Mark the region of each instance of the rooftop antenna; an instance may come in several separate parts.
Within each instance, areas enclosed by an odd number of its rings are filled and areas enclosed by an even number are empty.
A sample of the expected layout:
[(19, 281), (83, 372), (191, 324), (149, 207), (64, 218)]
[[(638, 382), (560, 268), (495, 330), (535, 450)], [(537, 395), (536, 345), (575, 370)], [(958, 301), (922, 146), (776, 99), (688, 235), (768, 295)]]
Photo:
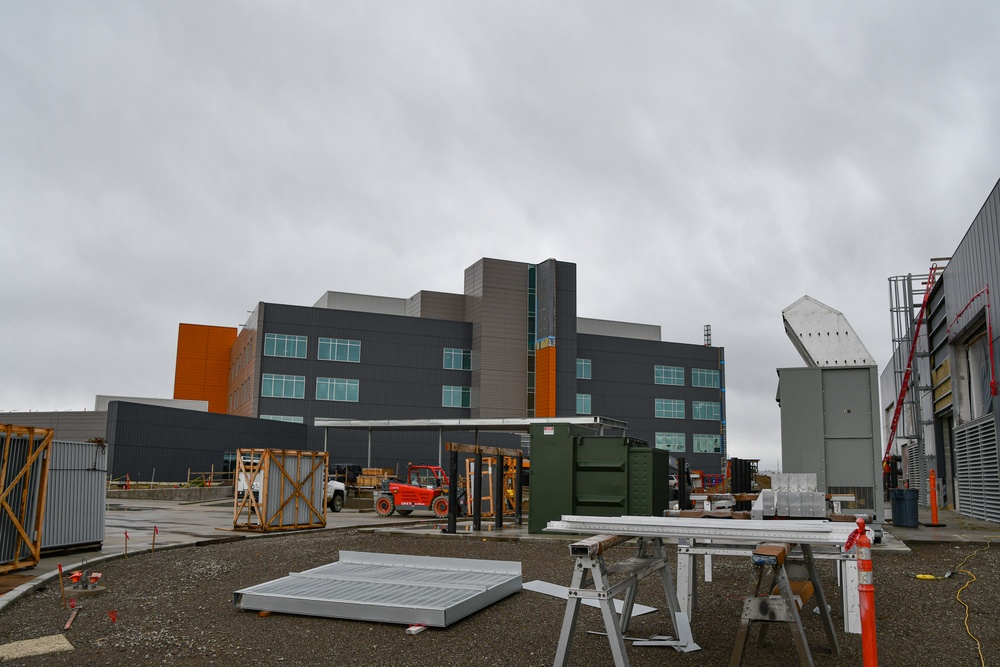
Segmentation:
[(712, 333), (710, 324), (706, 324), (704, 327), (704, 346), (712, 346)]

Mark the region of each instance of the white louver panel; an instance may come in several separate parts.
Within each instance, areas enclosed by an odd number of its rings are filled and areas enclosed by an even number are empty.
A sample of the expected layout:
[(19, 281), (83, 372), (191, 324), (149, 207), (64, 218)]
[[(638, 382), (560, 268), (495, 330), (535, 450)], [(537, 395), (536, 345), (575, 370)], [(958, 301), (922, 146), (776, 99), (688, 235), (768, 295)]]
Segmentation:
[(957, 487), (957, 509), (961, 515), (1000, 523), (1000, 458), (998, 454), (995, 415), (989, 414), (980, 419), (955, 427), (955, 446)]

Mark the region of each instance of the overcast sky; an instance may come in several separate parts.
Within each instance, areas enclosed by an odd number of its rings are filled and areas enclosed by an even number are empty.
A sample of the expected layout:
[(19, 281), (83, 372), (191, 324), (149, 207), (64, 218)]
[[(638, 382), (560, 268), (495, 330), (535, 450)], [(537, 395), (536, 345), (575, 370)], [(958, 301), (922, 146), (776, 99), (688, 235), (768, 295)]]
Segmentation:
[(930, 258), (951, 255), (1000, 175), (1000, 3), (982, 2), (400, 2), (0, 2), (0, 370), (0, 411), (93, 409), (95, 394), (172, 397), (178, 323), (241, 326), (258, 301), (311, 305), (328, 289), (407, 298), (421, 289), (461, 293), (464, 269), (483, 256), (535, 263), (550, 257), (578, 264), (578, 315), (661, 325), (664, 340), (701, 344), (704, 324), (713, 325), (713, 343), (726, 348), (729, 452), (773, 467), (781, 451), (775, 368), (804, 365), (783, 332), (781, 310), (806, 294), (842, 310), (882, 367), (890, 357), (888, 276), (927, 272)]

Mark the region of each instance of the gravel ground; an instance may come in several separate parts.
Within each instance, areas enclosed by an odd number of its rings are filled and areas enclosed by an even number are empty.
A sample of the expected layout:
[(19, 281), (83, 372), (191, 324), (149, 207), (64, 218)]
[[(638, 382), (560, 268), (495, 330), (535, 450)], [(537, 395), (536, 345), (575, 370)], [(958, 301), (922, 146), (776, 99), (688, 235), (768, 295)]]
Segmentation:
[[(524, 581), (539, 579), (568, 586), (573, 563), (564, 540), (498, 541), (464, 537), (399, 536), (345, 529), (269, 537), (135, 555), (99, 564), (109, 591), (87, 599), (69, 631), (62, 631), (70, 612), (63, 609), (57, 582), (21, 599), (0, 613), (0, 644), (64, 633), (76, 650), (11, 660), (10, 665), (282, 665), (552, 665), (565, 602), (524, 590), (448, 627), (407, 636), (403, 626), (275, 614), (266, 617), (233, 608), (232, 595), (235, 590), (335, 561), (340, 550), (521, 561)], [(879, 656), (881, 665), (1000, 665), (1000, 625), (994, 616), (1000, 593), (1000, 545), (914, 543), (910, 554), (876, 552), (874, 558)], [(631, 665), (727, 665), (731, 656), (750, 565), (741, 558), (715, 558), (713, 583), (699, 582), (699, 607), (692, 622), (693, 635), (703, 650), (685, 654), (662, 648), (628, 647)], [(820, 563), (821, 573), (841, 644), (841, 656), (832, 657), (816, 614), (803, 615), (816, 665), (860, 665), (861, 636), (842, 633), (839, 593), (831, 563)], [(584, 607), (570, 658), (571, 665), (611, 665), (612, 659), (606, 638), (582, 633), (584, 629), (602, 630), (599, 612)], [(789, 631), (779, 625), (770, 631), (767, 646), (750, 645), (743, 665), (790, 665), (798, 663)], [(669, 632), (662, 589), (650, 579), (640, 585), (638, 601), (662, 611), (633, 619), (630, 637)], [(968, 583), (961, 596), (970, 606), (968, 626), (982, 644), (982, 660), (964, 625), (965, 609), (955, 595)], [(963, 558), (965, 571), (945, 580), (916, 580), (917, 572), (939, 575), (957, 569)], [(612, 551), (609, 562), (630, 555), (626, 545)], [(115, 623), (107, 614), (116, 611)]]

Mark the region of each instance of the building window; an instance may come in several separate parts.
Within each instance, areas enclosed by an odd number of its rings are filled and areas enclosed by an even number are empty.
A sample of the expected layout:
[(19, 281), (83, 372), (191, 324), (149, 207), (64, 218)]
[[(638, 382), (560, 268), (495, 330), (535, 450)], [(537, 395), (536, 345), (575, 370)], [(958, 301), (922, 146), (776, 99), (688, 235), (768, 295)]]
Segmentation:
[(355, 379), (325, 378), (317, 378), (316, 393), (316, 400), (322, 400), (352, 402), (358, 402), (359, 390), (359, 381)]
[(657, 432), (655, 435), (655, 447), (661, 449), (672, 452), (680, 452), (682, 453), (686, 451), (686, 436), (682, 433), (665, 433)]
[(696, 420), (721, 420), (720, 411), (720, 403), (716, 402), (696, 401), (692, 401), (692, 418)]
[(714, 370), (695, 368), (691, 369), (693, 387), (720, 388), (720, 374), (718, 370)]
[(318, 351), (318, 360), (340, 361), (356, 363), (360, 363), (360, 358), (361, 342), (357, 340), (324, 338), (319, 338)]
[(453, 386), (446, 385), (442, 387), (442, 406), (446, 407), (467, 408), (471, 407), (471, 387)]
[(304, 399), (304, 386), (305, 380), (304, 376), (298, 376), (271, 374), (264, 373), (262, 379), (262, 384), (261, 397), (272, 397)]
[(443, 369), (471, 370), (471, 350), (452, 348), (444, 348), (443, 361)]
[(721, 435), (694, 434), (693, 439), (693, 453), (721, 453)]
[(307, 355), (307, 338), (303, 336), (277, 334), (265, 333), (264, 350), (264, 356), (286, 357), (299, 358), (305, 359)]
[(576, 394), (576, 413), (580, 415), (587, 415), (591, 414), (591, 394)]
[(661, 418), (683, 419), (685, 416), (685, 408), (683, 400), (671, 399), (656, 399), (655, 408), (655, 417)]
[(656, 384), (665, 385), (684, 386), (684, 371), (683, 367), (665, 366), (658, 365), (654, 367), (654, 378)]
[(591, 359), (576, 359), (576, 379), (592, 379), (591, 366)]
[(300, 416), (293, 416), (271, 415), (260, 415), (260, 419), (270, 420), (277, 421), (293, 423), (304, 423), (304, 418)]

